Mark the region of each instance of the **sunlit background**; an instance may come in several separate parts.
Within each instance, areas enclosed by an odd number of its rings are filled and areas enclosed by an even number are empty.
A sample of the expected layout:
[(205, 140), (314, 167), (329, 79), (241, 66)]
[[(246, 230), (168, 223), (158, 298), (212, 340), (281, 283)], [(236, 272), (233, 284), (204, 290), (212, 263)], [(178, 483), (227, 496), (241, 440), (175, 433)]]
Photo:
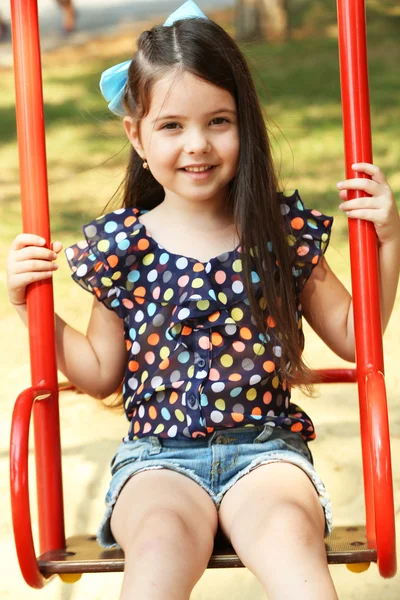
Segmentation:
[[(335, 185), (344, 177), (335, 0), (215, 0), (198, 2), (199, 6), (240, 41), (252, 69), (265, 111), (282, 184), (287, 191), (298, 188), (306, 205), (335, 216), (334, 235), (326, 258), (343, 282), (350, 289), (346, 217), (336, 208), (339, 203)], [(160, 23), (182, 3), (178, 1), (76, 0), (76, 30), (68, 34), (63, 31), (63, 16), (53, 0), (39, 0), (41, 23), (49, 188), (53, 239), (61, 240), (66, 247), (82, 237), (80, 226), (101, 214), (116, 190), (123, 175), (128, 150), (120, 122), (109, 113), (98, 88), (99, 74), (107, 67), (130, 57), (138, 33), (151, 24)], [(1, 484), (0, 539), (2, 577), (0, 581), (0, 598), (69, 600), (117, 598), (122, 574), (86, 575), (72, 587), (55, 580), (40, 593), (27, 587), (20, 576), (13, 542), (9, 500), (8, 448), (11, 413), (14, 399), (21, 390), (29, 386), (27, 333), (7, 300), (5, 269), (0, 277), (1, 361), (2, 400), (0, 406)], [(102, 515), (104, 494), (109, 480), (108, 463), (126, 430), (124, 415), (105, 409), (100, 402), (68, 391), (60, 396), (62, 430), (65, 506), (67, 535), (95, 531)], [(295, 398), (315, 421), (317, 438), (311, 447), (318, 469), (333, 499), (335, 525), (364, 524), (364, 514), (356, 387), (336, 385), (322, 387), (318, 399)], [(399, 142), (400, 136), (400, 10), (397, 0), (371, 0), (367, 1), (370, 78), (374, 160), (384, 171), (399, 199), (400, 195)], [(3, 266), (13, 237), (22, 229), (19, 199), (19, 173), (15, 125), (14, 92), (8, 3), (0, 0), (0, 14), (4, 27), (0, 44), (0, 230), (0, 255)], [(385, 337), (385, 360), (391, 424), (395, 503), (399, 511), (400, 451), (399, 356), (400, 304), (398, 295), (391, 323)], [(207, 571), (192, 593), (192, 600), (257, 600), (265, 597), (260, 585), (247, 569)], [(343, 565), (331, 568), (340, 599), (393, 600), (400, 598), (399, 579), (381, 580), (374, 564), (365, 574), (353, 575)], [(54, 280), (56, 310), (70, 325), (85, 331), (93, 298), (72, 282), (63, 256)], [(307, 329), (306, 359), (314, 367), (332, 367), (344, 365)], [(32, 460), (32, 516), (37, 533), (33, 464)], [(257, 13), (265, 2), (268, 12)]]

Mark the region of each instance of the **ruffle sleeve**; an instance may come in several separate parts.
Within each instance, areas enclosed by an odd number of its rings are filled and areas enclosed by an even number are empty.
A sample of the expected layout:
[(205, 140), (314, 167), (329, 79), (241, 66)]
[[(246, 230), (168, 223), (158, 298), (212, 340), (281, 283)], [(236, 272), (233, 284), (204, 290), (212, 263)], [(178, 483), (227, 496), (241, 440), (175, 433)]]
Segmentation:
[(133, 246), (129, 234), (132, 223), (137, 221), (130, 208), (120, 209), (96, 219), (82, 227), (85, 239), (69, 247), (65, 251), (66, 258), (72, 271), (72, 278), (82, 287), (93, 294), (109, 309), (114, 311), (122, 318), (126, 317), (127, 311), (133, 306), (132, 297), (127, 288), (132, 288), (132, 283), (135, 279), (136, 255), (132, 253)]
[(294, 193), (291, 197), (281, 196), (281, 211), (284, 218), (288, 243), (294, 250), (293, 272), (297, 294), (302, 291), (313, 270), (327, 249), (330, 239), (333, 217), (327, 216), (316, 210), (306, 208), (297, 190)]

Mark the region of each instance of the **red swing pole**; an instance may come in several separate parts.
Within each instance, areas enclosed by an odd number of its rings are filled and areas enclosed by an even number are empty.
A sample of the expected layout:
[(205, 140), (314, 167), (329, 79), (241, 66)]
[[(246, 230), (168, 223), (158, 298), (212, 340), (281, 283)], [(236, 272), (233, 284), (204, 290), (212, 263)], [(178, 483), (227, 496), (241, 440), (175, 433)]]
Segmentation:
[[(366, 525), (368, 545), (377, 548), (379, 573), (384, 577), (392, 577), (396, 572), (395, 524), (389, 430), (384, 373), (380, 309), (377, 240), (373, 223), (349, 219), (349, 231), (352, 285), (355, 320), (355, 331), (363, 463), (366, 512)], [(365, 6), (364, 0), (337, 0), (340, 66), (346, 171), (346, 178), (368, 177), (364, 174), (353, 171), (351, 165), (357, 162), (372, 162), (372, 150), (367, 59)], [(364, 196), (365, 192), (349, 191), (348, 199)]]
[[(27, 293), (31, 374), (31, 387), (20, 394), (16, 402), (13, 416), (10, 455), (10, 470), (13, 524), (18, 557), (22, 573), (28, 584), (38, 588), (43, 587), (45, 580), (38, 570), (31, 529), (28, 483), (28, 442), (30, 413), (33, 405), (34, 418), (36, 471), (39, 520), (40, 553), (65, 547), (60, 438), (57, 373), (55, 348), (54, 313), (52, 282), (48, 280), (29, 285)], [(37, 0), (11, 0), (11, 11), (16, 99), (16, 113), (19, 149), (21, 198), (24, 231), (34, 233), (46, 239), (46, 246), (50, 247), (50, 233), (42, 86)]]

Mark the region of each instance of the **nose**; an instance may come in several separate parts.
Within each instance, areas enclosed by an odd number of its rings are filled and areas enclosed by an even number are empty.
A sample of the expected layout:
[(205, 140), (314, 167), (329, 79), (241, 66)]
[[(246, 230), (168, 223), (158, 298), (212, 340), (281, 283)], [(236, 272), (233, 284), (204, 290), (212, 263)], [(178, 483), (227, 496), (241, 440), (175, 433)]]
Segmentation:
[(211, 145), (205, 131), (199, 128), (194, 128), (187, 132), (184, 145), (184, 151), (188, 154), (192, 154), (205, 153), (211, 151)]

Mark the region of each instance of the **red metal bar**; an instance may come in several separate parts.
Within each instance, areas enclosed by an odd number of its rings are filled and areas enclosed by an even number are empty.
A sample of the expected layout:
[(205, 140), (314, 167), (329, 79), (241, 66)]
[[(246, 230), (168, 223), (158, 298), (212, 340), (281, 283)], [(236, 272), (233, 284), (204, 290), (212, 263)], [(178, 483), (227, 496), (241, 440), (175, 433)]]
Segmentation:
[(319, 369), (313, 371), (311, 382), (315, 384), (320, 383), (352, 383), (357, 381), (357, 369)]
[(396, 573), (395, 534), (395, 524), (393, 491), (391, 483), (392, 479), (389, 427), (385, 384), (383, 373), (371, 373), (366, 376), (366, 395), (368, 406), (369, 430), (377, 432), (372, 436), (370, 441), (371, 445), (372, 467), (374, 475), (374, 499), (376, 518), (376, 539), (378, 551), (378, 564), (380, 572), (383, 577), (391, 577)]
[(34, 396), (32, 388), (28, 388), (21, 393), (15, 402), (11, 428), (10, 465), (11, 500), (14, 535), (17, 554), (22, 574), (25, 580), (31, 587), (39, 589), (43, 587), (47, 581), (41, 574), (38, 568), (32, 533), (30, 509), (28, 470), (29, 438), (30, 419), (34, 401)]
[[(317, 369), (312, 372), (311, 383), (318, 384), (322, 383), (326, 384), (331, 383), (352, 383), (357, 382), (357, 369), (346, 368), (348, 369)], [(77, 390), (76, 386), (67, 381), (65, 382), (60, 382), (58, 388), (59, 392)]]
[[(27, 292), (32, 389), (42, 397), (46, 394), (46, 398), (35, 404), (34, 411), (36, 469), (37, 479), (40, 541), (40, 553), (65, 546), (62, 488), (57, 373), (55, 352), (54, 315), (52, 285), (51, 280), (30, 285)], [(21, 197), (24, 231), (37, 234), (45, 238), (49, 248), (50, 237), (42, 85), (37, 0), (11, 0), (11, 10), (16, 98), (16, 111), (19, 149)]]
[[(371, 373), (383, 373), (383, 361), (382, 338), (380, 310), (377, 242), (373, 224), (362, 220), (349, 220), (350, 253), (355, 324), (355, 331), (362, 446), (366, 511), (367, 538), (370, 545), (375, 545), (376, 525), (380, 526), (380, 516), (375, 514), (373, 489), (375, 484), (372, 461), (377, 462), (377, 457), (371, 457), (371, 446), (377, 451), (384, 451), (376, 444), (371, 442), (370, 437), (378, 430), (369, 429), (370, 416), (368, 412), (365, 384), (367, 375)], [(350, 166), (356, 162), (372, 162), (372, 151), (367, 60), (365, 6), (364, 0), (337, 0), (341, 88), (345, 147), (346, 178), (367, 177), (363, 174), (354, 172)], [(388, 554), (395, 556), (395, 546), (388, 552), (377, 546), (379, 568), (382, 575), (387, 577), (394, 574), (388, 562)], [(363, 191), (348, 192), (348, 199), (365, 195)], [(385, 480), (387, 496), (392, 485), (391, 478)], [(387, 410), (386, 402), (382, 401), (380, 405), (382, 410)], [(389, 447), (389, 438), (385, 444), (385, 448)], [(378, 433), (379, 438), (383, 437), (382, 433)]]

